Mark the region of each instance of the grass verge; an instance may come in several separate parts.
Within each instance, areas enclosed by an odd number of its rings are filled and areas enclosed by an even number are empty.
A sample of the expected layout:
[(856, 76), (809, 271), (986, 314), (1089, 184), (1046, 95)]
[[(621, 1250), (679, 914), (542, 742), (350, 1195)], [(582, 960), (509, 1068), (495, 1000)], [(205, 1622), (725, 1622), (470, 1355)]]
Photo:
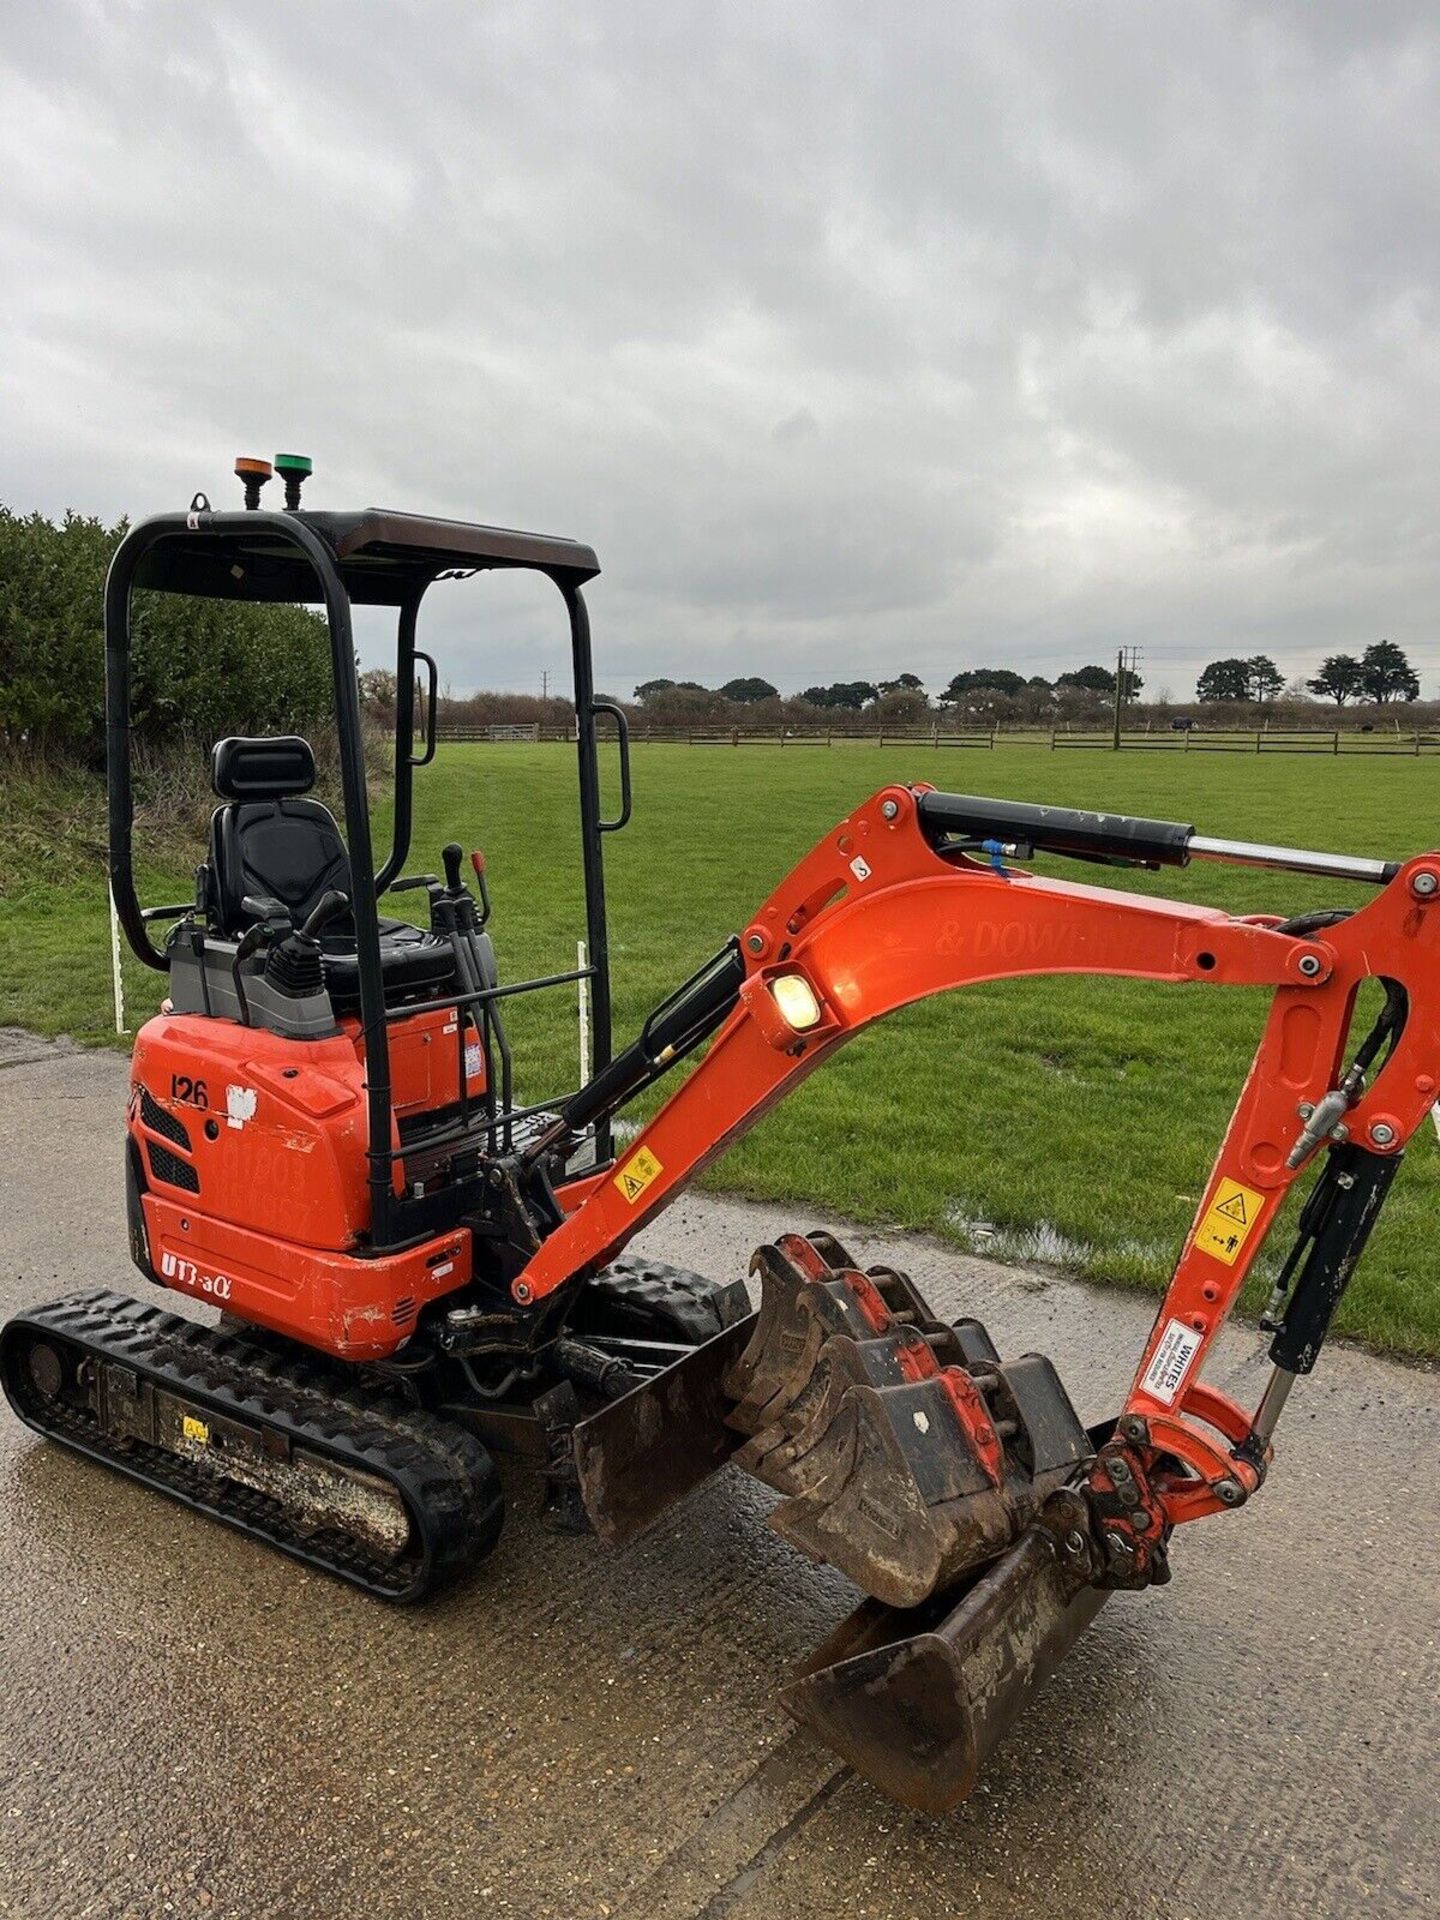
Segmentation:
[[(795, 1206), (798, 1225), (838, 1215), (927, 1229), (992, 1257), (1041, 1259), (1096, 1280), (1156, 1290), (1166, 1281), (1265, 1018), (1266, 991), (1045, 977), (979, 987), (917, 1005), (862, 1035), (726, 1155), (709, 1185)], [(863, 796), (891, 779), (1191, 820), (1211, 834), (1397, 856), (1440, 842), (1440, 800), (1433, 766), (1423, 761), (1185, 755), (938, 751), (907, 744), (890, 748), (637, 748), (633, 826), (606, 841), (618, 1042), (629, 1036), (655, 1002), (737, 928), (788, 867)], [(0, 1022), (113, 1043), (103, 861), (103, 797), (94, 783), (31, 776), (0, 782)], [(434, 767), (418, 776), (412, 871), (434, 866), (445, 838), (485, 846), (496, 906), (494, 931), (506, 977), (570, 967), (582, 922), (573, 758), (562, 746), (443, 747)], [(1440, 1153), (1428, 1128), (1415, 1142), (1337, 1324), (1382, 1350), (1440, 1356), (1440, 1293), (1433, 1250)], [(1180, 874), (1122, 877), (1124, 886), (1257, 913), (1361, 902), (1363, 890), (1235, 868), (1197, 866)], [(526, 1100), (575, 1084), (576, 1007), (567, 989), (515, 1004), (508, 1015)], [(200, 845), (163, 823), (144, 871), (148, 899), (182, 898)], [(158, 979), (127, 959), (127, 1004), (137, 1021), (158, 1000)], [(1287, 1238), (1283, 1224), (1271, 1237), (1250, 1302), (1277, 1265)]]

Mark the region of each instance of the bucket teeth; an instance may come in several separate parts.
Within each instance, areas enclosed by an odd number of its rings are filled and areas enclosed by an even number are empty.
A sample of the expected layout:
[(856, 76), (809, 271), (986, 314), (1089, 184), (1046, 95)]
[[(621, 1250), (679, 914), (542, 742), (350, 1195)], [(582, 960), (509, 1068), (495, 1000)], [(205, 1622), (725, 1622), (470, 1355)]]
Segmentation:
[(729, 1427), (747, 1437), (734, 1462), (784, 1496), (770, 1518), (777, 1533), (813, 1558), (831, 1563), (872, 1596), (895, 1607), (914, 1607), (1002, 1553), (1047, 1495), (1088, 1455), (1089, 1443), (1049, 1363), (1032, 1356), (1007, 1369), (978, 1321), (941, 1322), (908, 1276), (883, 1266), (862, 1274), (831, 1235), (785, 1235), (756, 1251), (750, 1270), (761, 1280), (761, 1305), (749, 1343), (725, 1376)]
[(751, 1341), (725, 1378), (725, 1389), (735, 1403), (727, 1421), (737, 1431), (752, 1435), (769, 1425), (798, 1397), (810, 1381), (825, 1340), (833, 1334), (869, 1338), (887, 1328), (889, 1316), (877, 1291), (865, 1276), (852, 1269), (838, 1272), (820, 1265), (809, 1273), (801, 1263), (799, 1236), (786, 1236), (782, 1244), (761, 1246), (752, 1259), (750, 1272), (761, 1280), (761, 1306)]
[(847, 1391), (861, 1383), (883, 1388), (935, 1374), (940, 1369), (930, 1346), (916, 1330), (899, 1326), (893, 1333), (860, 1342), (846, 1335), (831, 1335), (822, 1345), (809, 1381), (773, 1423), (758, 1431), (737, 1454), (734, 1462), (783, 1494), (792, 1495), (804, 1491), (823, 1468), (821, 1442), (837, 1416)]

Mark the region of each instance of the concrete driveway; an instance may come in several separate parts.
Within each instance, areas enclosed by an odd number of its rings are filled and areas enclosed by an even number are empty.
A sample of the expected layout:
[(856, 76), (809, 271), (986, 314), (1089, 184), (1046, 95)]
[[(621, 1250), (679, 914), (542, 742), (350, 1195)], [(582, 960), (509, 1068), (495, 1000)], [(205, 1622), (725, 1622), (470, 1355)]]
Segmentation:
[[(905, 1813), (877, 1796), (777, 1713), (770, 1690), (851, 1604), (844, 1583), (784, 1550), (763, 1524), (768, 1495), (728, 1471), (623, 1554), (542, 1532), (521, 1479), (500, 1551), (466, 1587), (417, 1612), (389, 1611), (0, 1422), (0, 1914), (38, 1920), (210, 1914), (240, 1920), (765, 1920), (1043, 1916), (1048, 1920), (1440, 1914), (1440, 1502), (1438, 1376), (1336, 1347), (1291, 1400), (1270, 1485), (1251, 1508), (1201, 1524), (1177, 1543), (1170, 1589), (1114, 1599), (1002, 1750), (976, 1798), (943, 1821)], [(124, 1062), (9, 1036), (0, 1043), (0, 1312), (81, 1285), (140, 1286), (124, 1255), (120, 1161)], [(979, 1313), (1004, 1351), (1051, 1351), (1087, 1419), (1109, 1412), (1129, 1379), (1154, 1303), (963, 1258), (922, 1237), (841, 1230), (861, 1257), (908, 1266), (943, 1309)], [(658, 1255), (727, 1275), (742, 1271), (752, 1245), (809, 1218), (698, 1198), (673, 1209), (644, 1242)], [(1264, 1370), (1258, 1335), (1231, 1335), (1217, 1373), (1249, 1391)]]

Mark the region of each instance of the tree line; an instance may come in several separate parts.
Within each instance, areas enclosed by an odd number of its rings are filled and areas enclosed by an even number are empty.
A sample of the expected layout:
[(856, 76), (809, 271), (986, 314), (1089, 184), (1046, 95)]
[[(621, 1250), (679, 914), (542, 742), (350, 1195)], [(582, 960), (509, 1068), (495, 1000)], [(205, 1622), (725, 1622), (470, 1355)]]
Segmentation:
[[(1090, 705), (1113, 704), (1117, 689), (1117, 672), (1093, 663), (1050, 679), (1001, 668), (977, 668), (957, 672), (933, 698), (940, 709), (986, 717), (1004, 704), (1031, 709), (1030, 718), (1066, 703), (1066, 696), (1085, 696)], [(1345, 705), (1350, 700), (1386, 704), (1419, 700), (1420, 680), (1402, 648), (1387, 639), (1370, 645), (1358, 656), (1343, 653), (1326, 656), (1317, 674), (1288, 690)], [(798, 705), (820, 712), (872, 713), (886, 719), (920, 718), (933, 707), (922, 678), (908, 671), (886, 681), (850, 680), (808, 686), (784, 703), (788, 709)], [(693, 680), (649, 679), (634, 688), (634, 697), (647, 712), (663, 719), (705, 701), (752, 707), (783, 701), (778, 689), (762, 676), (737, 677), (712, 690)], [(1203, 703), (1269, 704), (1287, 691), (1286, 677), (1272, 658), (1263, 655), (1228, 657), (1209, 662), (1197, 679), (1196, 698)], [(1121, 697), (1126, 705), (1137, 699), (1145, 681), (1136, 671), (1124, 670)]]
[[(1088, 705), (1098, 700), (1113, 701), (1117, 685), (1117, 674), (1101, 665), (1089, 665), (1060, 675), (1053, 681), (1038, 675), (1027, 677), (1006, 668), (981, 668), (958, 671), (934, 697), (941, 709), (985, 714), (1001, 702), (1028, 701), (1049, 707), (1058, 696), (1075, 695)], [(804, 706), (821, 713), (874, 711), (879, 717), (895, 720), (921, 717), (931, 709), (931, 698), (920, 676), (906, 671), (893, 678), (874, 682), (861, 679), (808, 686), (784, 703), (787, 707)], [(775, 685), (758, 675), (733, 679), (714, 689), (692, 680), (650, 679), (634, 687), (634, 699), (658, 718), (698, 702), (689, 696), (755, 707), (783, 700)], [(1135, 700), (1144, 683), (1139, 673), (1125, 671), (1123, 699)]]
[[(1359, 657), (1342, 653), (1326, 656), (1318, 673), (1303, 683), (1307, 692), (1342, 706), (1350, 699), (1384, 704), (1417, 701), (1421, 691), (1419, 678), (1401, 647), (1386, 639), (1368, 646)], [(1204, 669), (1197, 684), (1197, 697), (1202, 701), (1250, 701), (1262, 703), (1276, 699), (1286, 686), (1284, 676), (1268, 656), (1261, 655), (1246, 659), (1234, 657), (1214, 661)]]
[[(323, 619), (302, 608), (192, 599), (138, 590), (132, 605), (131, 679), (132, 727), (137, 740), (167, 740), (179, 732), (208, 742), (226, 733), (305, 731), (332, 714), (328, 633)], [(129, 526), (125, 521), (108, 528), (95, 518), (69, 513), (58, 524), (39, 514), (21, 517), (0, 505), (0, 744), (96, 762), (104, 755), (103, 588), (110, 559)]]

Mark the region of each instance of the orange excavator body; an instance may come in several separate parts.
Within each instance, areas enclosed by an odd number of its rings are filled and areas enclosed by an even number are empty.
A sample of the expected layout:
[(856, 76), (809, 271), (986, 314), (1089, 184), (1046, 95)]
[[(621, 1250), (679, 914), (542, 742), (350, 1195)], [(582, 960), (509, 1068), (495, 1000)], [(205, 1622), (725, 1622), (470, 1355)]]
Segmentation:
[[(627, 715), (595, 692), (583, 587), (599, 569), (592, 550), (568, 540), (381, 510), (315, 514), (299, 505), (309, 460), (284, 455), (285, 512), (259, 507), (268, 463), (242, 460), (245, 512), (216, 511), (205, 498), (132, 528), (116, 551), (105, 593), (111, 899), (135, 957), (168, 978), (168, 1001), (134, 1046), (126, 1154), (131, 1256), (149, 1280), (225, 1312), (218, 1329), (103, 1289), (67, 1295), (0, 1328), (0, 1383), (19, 1417), (40, 1433), (382, 1598), (414, 1601), (491, 1551), (504, 1511), (492, 1451), (509, 1451), (544, 1477), (546, 1518), (624, 1542), (728, 1460), (775, 1489), (774, 1530), (869, 1596), (784, 1690), (784, 1706), (889, 1793), (934, 1812), (962, 1800), (994, 1745), (1111, 1591), (1163, 1583), (1178, 1526), (1247, 1503), (1264, 1485), (1287, 1392), (1311, 1369), (1408, 1143), (1440, 1092), (1440, 852), (1394, 862), (1202, 838), (1188, 825), (887, 785), (822, 837), (725, 946), (613, 1053), (602, 844), (632, 816)], [(630, 1240), (733, 1142), (852, 1036), (906, 1004), (983, 981), (1045, 975), (1111, 975), (1186, 987), (1265, 987), (1273, 996), (1265, 1030), (1122, 1408), (1102, 1426), (1083, 1426), (1047, 1356), (1002, 1358), (976, 1320), (942, 1320), (903, 1272), (858, 1266), (829, 1233), (781, 1234), (750, 1265), (761, 1296), (623, 1253)], [(572, 654), (587, 957), (572, 971), (500, 984), (484, 860), (449, 842), (438, 874), (408, 875), (413, 771), (435, 758), (439, 666), (415, 644), (419, 604), (435, 582), (519, 566), (543, 575), (562, 595)], [(218, 741), (209, 852), (190, 903), (142, 909), (134, 883), (130, 608), (135, 589), (326, 607), (345, 829), (314, 795), (316, 756), (296, 735)], [(1034, 854), (1153, 869), (1207, 857), (1371, 886), (1365, 904), (1283, 920), (1053, 879), (1027, 870)], [(514, 995), (576, 986), (599, 1068), (552, 1107), (517, 1104), (505, 1016)], [(1253, 1408), (1204, 1379), (1208, 1355), (1296, 1181), (1314, 1175), (1266, 1313), (1271, 1371)], [(388, 855), (373, 849), (351, 603), (396, 611), (393, 795)], [(693, 1055), (699, 1058), (652, 1117), (612, 1153), (611, 1118)], [(597, 717), (618, 731), (619, 808), (601, 804)], [(428, 928), (379, 914), (423, 887)], [(1358, 1045), (1350, 1032), (1368, 982), (1385, 1004)], [(963, 1055), (954, 1074), (955, 1126), (967, 1117)], [(418, 744), (416, 680), (429, 684)]]

